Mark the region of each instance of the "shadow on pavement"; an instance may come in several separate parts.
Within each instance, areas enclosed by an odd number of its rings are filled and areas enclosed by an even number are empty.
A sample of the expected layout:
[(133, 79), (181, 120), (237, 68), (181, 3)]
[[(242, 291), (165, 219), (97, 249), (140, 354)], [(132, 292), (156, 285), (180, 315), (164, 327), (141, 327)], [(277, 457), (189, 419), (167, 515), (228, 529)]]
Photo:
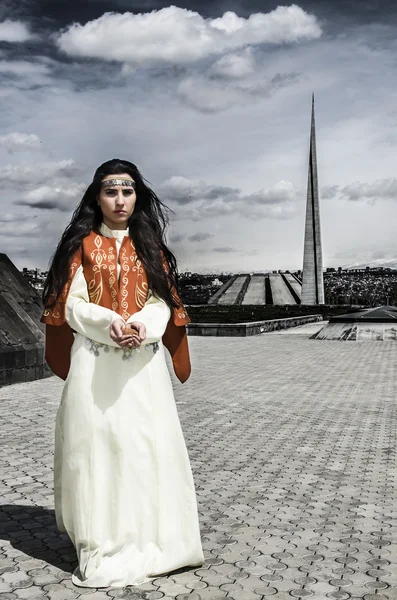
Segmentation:
[(32, 505), (15, 505), (5, 504), (0, 507), (0, 545), (2, 540), (9, 541), (13, 548), (35, 559), (42, 560), (66, 572), (72, 572), (77, 565), (77, 559), (74, 547), (66, 533), (62, 533), (57, 530), (54, 510)]

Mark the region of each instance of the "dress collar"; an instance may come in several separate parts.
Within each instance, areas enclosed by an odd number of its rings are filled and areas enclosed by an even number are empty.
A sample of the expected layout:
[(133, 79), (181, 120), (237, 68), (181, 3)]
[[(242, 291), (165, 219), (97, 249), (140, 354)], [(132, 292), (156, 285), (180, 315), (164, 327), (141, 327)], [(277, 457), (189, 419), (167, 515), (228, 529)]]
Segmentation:
[(112, 237), (117, 239), (121, 241), (124, 237), (129, 236), (129, 230), (128, 228), (124, 230), (113, 230), (111, 229), (106, 225), (102, 221), (99, 227), (99, 231), (106, 237)]

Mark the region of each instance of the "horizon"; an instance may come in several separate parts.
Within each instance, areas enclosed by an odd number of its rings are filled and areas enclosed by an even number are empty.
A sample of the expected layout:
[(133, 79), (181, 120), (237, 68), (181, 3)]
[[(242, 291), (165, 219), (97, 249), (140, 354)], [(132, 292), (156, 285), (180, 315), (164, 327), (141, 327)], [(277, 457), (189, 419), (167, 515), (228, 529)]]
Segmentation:
[[(221, 275), (226, 275), (230, 276), (237, 275), (254, 275), (258, 274), (265, 275), (271, 273), (281, 272), (282, 273), (295, 273), (302, 272), (302, 269), (270, 269), (263, 271), (256, 270), (254, 271), (211, 271), (205, 272), (185, 270), (186, 271), (179, 271), (179, 274), (184, 274), (189, 273), (197, 275), (203, 275), (207, 276), (214, 275), (214, 276)], [(369, 272), (378, 271), (397, 271), (397, 267), (380, 266), (370, 267), (369, 265), (361, 266), (342, 267), (340, 264), (338, 267), (328, 267), (326, 266), (322, 269), (325, 276), (327, 273), (338, 272), (339, 269), (343, 271), (364, 271), (369, 270)], [(28, 272), (37, 271), (41, 274), (49, 272), (45, 269), (42, 269), (38, 267), (26, 268), (28, 267), (23, 267), (18, 271), (23, 272), (25, 268)]]

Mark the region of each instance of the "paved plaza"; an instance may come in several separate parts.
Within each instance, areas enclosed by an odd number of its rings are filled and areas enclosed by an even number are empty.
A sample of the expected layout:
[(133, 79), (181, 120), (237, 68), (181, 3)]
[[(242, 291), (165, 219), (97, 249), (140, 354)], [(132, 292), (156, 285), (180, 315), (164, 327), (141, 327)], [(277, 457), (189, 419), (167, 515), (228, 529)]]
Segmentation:
[(182, 386), (171, 373), (180, 416), (195, 478), (205, 563), (202, 567), (180, 571), (138, 587), (95, 589), (76, 588), (71, 582), (71, 573), (77, 564), (74, 549), (66, 535), (56, 530), (53, 506), (52, 469), (55, 416), (63, 383), (55, 378), (0, 389), (1, 480), (0, 545), (0, 600), (137, 599), (218, 600), (222, 598), (242, 600), (309, 598), (316, 600), (336, 599), (397, 600), (397, 498), (396, 483), (397, 343), (321, 341), (308, 339), (313, 330), (312, 325), (290, 334), (283, 332), (243, 338), (190, 337), (193, 371), (190, 380)]

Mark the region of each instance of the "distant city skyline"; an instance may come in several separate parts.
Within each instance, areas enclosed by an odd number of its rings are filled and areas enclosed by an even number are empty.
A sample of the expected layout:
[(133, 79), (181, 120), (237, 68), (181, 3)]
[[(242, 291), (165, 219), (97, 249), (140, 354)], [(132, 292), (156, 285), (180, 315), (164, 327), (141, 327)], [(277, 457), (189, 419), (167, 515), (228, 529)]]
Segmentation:
[[(302, 269), (292, 270), (273, 269), (275, 270), (263, 271), (222, 271), (202, 273), (197, 271), (189, 271), (191, 270), (180, 271), (180, 275), (189, 274), (208, 276), (212, 275), (215, 277), (219, 275), (231, 276), (234, 274), (265, 274), (273, 272), (287, 272), (289, 271), (296, 274), (302, 273)], [(383, 266), (375, 266), (363, 265), (347, 267), (340, 266), (336, 267), (328, 267), (324, 268), (324, 273), (325, 275), (330, 272), (335, 272), (340, 270), (345, 271), (364, 271), (368, 270), (374, 272), (391, 271), (397, 271), (397, 264), (395, 267)], [(36, 267), (28, 268), (24, 266), (22, 269), (18, 269), (23, 273), (33, 273), (37, 271), (38, 276), (45, 274), (49, 271)]]
[(117, 156), (135, 162), (161, 199), (173, 210), (168, 239), (181, 271), (211, 273), (302, 269), (311, 96), (314, 91), (316, 102), (317, 150), (324, 266), (397, 265), (395, 234), (397, 187), (395, 172), (396, 121), (395, 98), (397, 39), (397, 6), (389, 2), (348, 3), (342, 0), (307, 0), (284, 7), (271, 0), (221, 0), (213, 2), (186, 0), (176, 7), (160, 0), (115, 0), (111, 6), (102, 0), (88, 2), (29, 0), (18, 3), (7, 0), (0, 7), (0, 124), (0, 249), (19, 267), (46, 269), (61, 234), (99, 163)]

